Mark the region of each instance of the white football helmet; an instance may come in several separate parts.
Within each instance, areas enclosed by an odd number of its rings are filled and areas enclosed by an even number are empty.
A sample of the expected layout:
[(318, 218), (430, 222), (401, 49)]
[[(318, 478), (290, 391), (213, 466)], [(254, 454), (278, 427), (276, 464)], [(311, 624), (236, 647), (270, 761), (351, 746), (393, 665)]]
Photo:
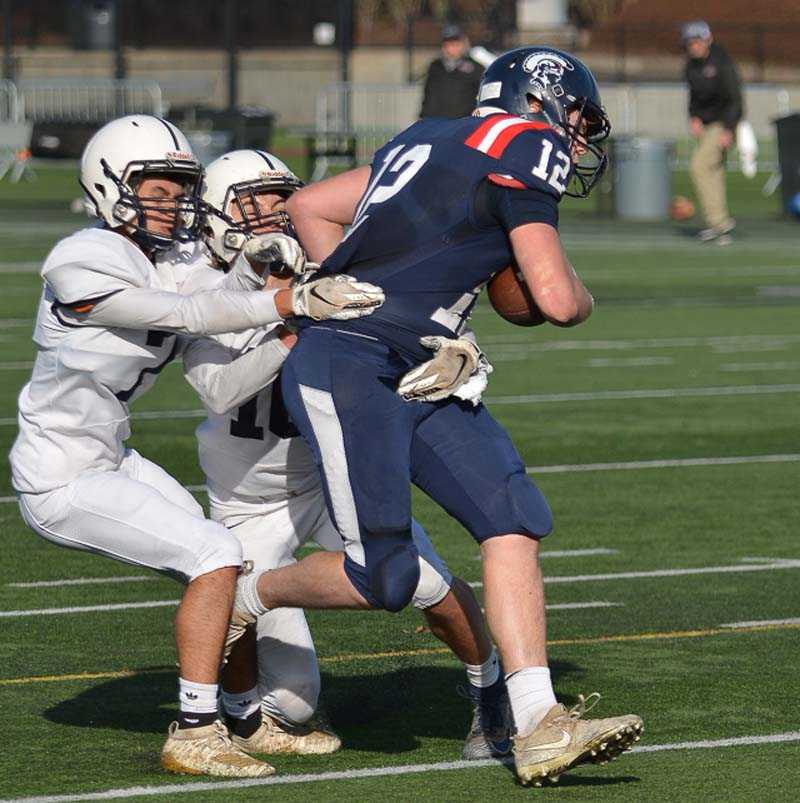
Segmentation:
[[(207, 165), (203, 182), (202, 199), (205, 217), (204, 238), (214, 254), (225, 264), (231, 264), (251, 236), (269, 231), (279, 231), (295, 237), (288, 215), (283, 211), (261, 214), (255, 197), (260, 193), (267, 192), (289, 195), (304, 185), (283, 161), (267, 152), (253, 149), (231, 151)], [(235, 205), (242, 222), (234, 220), (231, 213)]]
[[(129, 115), (109, 122), (98, 131), (87, 144), (82, 155), (80, 170), (80, 183), (87, 196), (87, 208), (113, 228), (124, 226), (130, 230), (133, 238), (147, 250), (169, 248), (177, 240), (188, 240), (196, 237), (200, 226), (199, 195), (202, 168), (184, 134), (167, 120), (151, 115)], [(136, 195), (137, 180), (149, 175), (165, 175), (185, 182), (185, 194), (177, 203), (159, 198), (143, 198)], [(175, 214), (176, 222), (172, 236), (149, 232), (145, 223), (147, 211)]]

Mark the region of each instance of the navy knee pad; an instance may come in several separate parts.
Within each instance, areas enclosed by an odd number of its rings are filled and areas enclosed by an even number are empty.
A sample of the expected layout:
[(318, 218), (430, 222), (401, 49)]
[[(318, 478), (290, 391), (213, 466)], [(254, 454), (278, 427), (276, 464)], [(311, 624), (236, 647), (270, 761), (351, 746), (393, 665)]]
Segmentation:
[(344, 565), (345, 571), (352, 583), (371, 605), (392, 612), (398, 612), (407, 606), (412, 600), (420, 579), (419, 553), (413, 541), (410, 528), (406, 529), (380, 532), (364, 532), (363, 542), (366, 566), (359, 566), (347, 556)]

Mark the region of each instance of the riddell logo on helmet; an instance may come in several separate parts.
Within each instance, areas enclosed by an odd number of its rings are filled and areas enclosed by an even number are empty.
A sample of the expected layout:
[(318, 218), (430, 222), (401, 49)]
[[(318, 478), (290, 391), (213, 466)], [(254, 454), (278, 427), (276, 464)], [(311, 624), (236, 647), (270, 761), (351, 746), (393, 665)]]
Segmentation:
[(531, 74), (530, 83), (541, 92), (545, 92), (549, 87), (556, 97), (563, 95), (564, 91), (560, 84), (565, 71), (574, 71), (574, 65), (566, 59), (558, 55), (548, 52), (531, 53), (522, 64), (523, 70)]
[(196, 161), (195, 155), (189, 152), (174, 151), (172, 152), (168, 152), (165, 154), (168, 159), (173, 160)]
[(258, 172), (259, 178), (263, 179), (280, 178), (285, 175), (282, 171), (276, 170), (263, 170)]

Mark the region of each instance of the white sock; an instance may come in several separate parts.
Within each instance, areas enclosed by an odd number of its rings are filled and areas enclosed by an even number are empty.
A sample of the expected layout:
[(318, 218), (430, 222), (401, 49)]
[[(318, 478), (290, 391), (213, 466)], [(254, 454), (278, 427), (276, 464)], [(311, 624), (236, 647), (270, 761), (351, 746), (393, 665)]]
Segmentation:
[(252, 573), (239, 576), (237, 583), (236, 597), (233, 607), (245, 610), (252, 615), (257, 617), (266, 613), (270, 610), (263, 605), (258, 595), (257, 588), (257, 582), (262, 573)]
[(181, 711), (202, 714), (217, 713), (218, 685), (198, 683), (179, 678), (179, 703)]
[(258, 688), (255, 687), (248, 691), (241, 693), (232, 693), (222, 690), (222, 698), (224, 709), (228, 715), (238, 719), (245, 719), (257, 711), (261, 705), (261, 699), (258, 692)]
[(464, 664), (467, 676), (470, 684), (478, 688), (487, 688), (495, 684), (499, 678), (500, 668), (495, 648), (493, 646), (490, 656), (483, 664), (477, 665)]
[(534, 666), (521, 669), (506, 676), (506, 682), (509, 698), (517, 733), (524, 736), (532, 732), (551, 707), (557, 703), (552, 686), (549, 667), (543, 666)]

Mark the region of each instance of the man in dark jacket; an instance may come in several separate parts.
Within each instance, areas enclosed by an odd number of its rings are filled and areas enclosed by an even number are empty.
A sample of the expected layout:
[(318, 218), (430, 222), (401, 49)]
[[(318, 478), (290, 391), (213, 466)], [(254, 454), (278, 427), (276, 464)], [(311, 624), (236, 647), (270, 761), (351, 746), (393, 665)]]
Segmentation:
[(690, 94), (689, 99), (690, 133), (698, 141), (690, 162), (690, 173), (707, 225), (699, 234), (701, 240), (727, 244), (731, 242), (730, 233), (736, 224), (728, 212), (725, 188), (725, 153), (733, 143), (737, 125), (742, 117), (742, 104), (741, 83), (735, 66), (725, 50), (713, 41), (710, 28), (705, 21), (695, 21), (683, 25), (682, 38), (688, 55), (685, 72)]
[(426, 78), (420, 117), (435, 117), (456, 118), (470, 115), (475, 108), (478, 89), (484, 71), (482, 66), (469, 55), (469, 41), (457, 25), (449, 24), (442, 28), (442, 56), (431, 62)]

